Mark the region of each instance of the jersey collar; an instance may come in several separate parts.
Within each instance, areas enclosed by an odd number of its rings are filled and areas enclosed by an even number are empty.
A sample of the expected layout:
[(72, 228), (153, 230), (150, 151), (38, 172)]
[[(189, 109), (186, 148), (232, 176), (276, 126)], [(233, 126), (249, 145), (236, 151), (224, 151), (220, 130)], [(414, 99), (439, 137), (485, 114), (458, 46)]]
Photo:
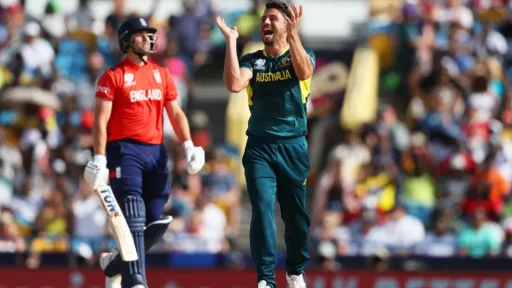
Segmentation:
[(138, 69), (146, 67), (149, 64), (147, 64), (143, 66), (139, 66), (134, 63), (130, 58), (126, 56), (124, 60), (123, 61), (124, 65), (131, 67), (135, 69)]
[(264, 56), (267, 57), (280, 57), (282, 56), (289, 51), (289, 47), (283, 51), (280, 55), (276, 56), (268, 56), (265, 51), (264, 48), (262, 51)]

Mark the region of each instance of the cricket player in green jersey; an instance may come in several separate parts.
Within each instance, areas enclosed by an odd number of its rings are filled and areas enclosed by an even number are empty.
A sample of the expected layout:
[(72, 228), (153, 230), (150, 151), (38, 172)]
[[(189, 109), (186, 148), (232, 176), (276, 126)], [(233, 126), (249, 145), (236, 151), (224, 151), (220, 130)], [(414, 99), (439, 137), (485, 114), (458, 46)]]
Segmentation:
[(306, 137), (307, 130), (306, 115), (306, 106), (310, 91), (310, 84), (315, 65), (315, 57), (312, 50), (303, 48), (298, 33), (298, 25), (303, 12), (302, 5), (290, 7), (282, 1), (273, 0), (266, 4), (266, 9), (261, 19), (260, 32), (264, 45), (264, 49), (245, 55), (238, 61), (236, 45), (238, 34), (236, 27), (229, 28), (221, 17), (217, 17), (217, 24), (226, 39), (226, 55), (224, 71), (224, 82), (229, 91), (238, 92), (246, 88), (251, 114), (247, 130), (248, 140), (242, 161), (244, 166), (248, 192), (252, 207), (250, 234), (252, 256), (257, 266), (258, 288), (275, 288), (276, 240), (276, 229), (274, 219), (274, 210), (276, 195), (281, 209), (281, 217), (285, 224), (285, 240), (287, 248), (286, 276), (289, 288), (306, 288), (303, 276), (304, 268), (309, 260), (309, 246), (308, 239), (310, 219), (306, 209), (306, 181), (310, 167)]

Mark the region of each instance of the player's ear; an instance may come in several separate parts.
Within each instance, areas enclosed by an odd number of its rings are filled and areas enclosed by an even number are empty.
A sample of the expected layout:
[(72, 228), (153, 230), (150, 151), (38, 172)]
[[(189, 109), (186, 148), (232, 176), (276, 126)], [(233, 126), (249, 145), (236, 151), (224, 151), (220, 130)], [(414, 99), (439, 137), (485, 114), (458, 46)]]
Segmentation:
[(133, 46), (134, 40), (133, 36), (130, 36), (128, 39), (124, 40), (121, 41), (121, 51), (125, 52), (126, 54)]

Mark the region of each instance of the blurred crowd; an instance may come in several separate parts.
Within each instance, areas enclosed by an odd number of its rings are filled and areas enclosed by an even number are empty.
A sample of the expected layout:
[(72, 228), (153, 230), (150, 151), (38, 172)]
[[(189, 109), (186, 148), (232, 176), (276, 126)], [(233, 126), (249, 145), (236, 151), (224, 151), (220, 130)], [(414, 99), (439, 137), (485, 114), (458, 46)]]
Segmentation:
[[(79, 1), (79, 6), (74, 13), (64, 13), (56, 0), (47, 2), (44, 15), (37, 19), (28, 14), (24, 1), (0, 1), (0, 90), (2, 94), (0, 116), (0, 252), (25, 252), (24, 264), (32, 269), (39, 266), (41, 252), (69, 252), (84, 265), (96, 265), (99, 253), (116, 246), (103, 209), (98, 198), (85, 183), (83, 173), (86, 164), (92, 157), (92, 134), (94, 98), (97, 81), (104, 71), (122, 59), (117, 42), (117, 29), (126, 18), (138, 15), (127, 10), (125, 0), (104, 0), (112, 3), (112, 9), (105, 18), (100, 18), (90, 10), (90, 1)], [(158, 28), (158, 51), (150, 58), (169, 70), (178, 89), (180, 104), (188, 114), (194, 143), (207, 151), (207, 163), (201, 175), (187, 176), (184, 150), (174, 135), (169, 120), (165, 119), (165, 142), (168, 147), (171, 173), (171, 196), (163, 212), (175, 218), (170, 227), (170, 231), (154, 251), (217, 252), (230, 250), (230, 240), (238, 235), (241, 190), (239, 183), (230, 172), (234, 157), (226, 147), (215, 146), (208, 125), (208, 116), (202, 111), (188, 111), (195, 72), (209, 60), (213, 13), (211, 1), (195, 0), (183, 0), (183, 13), (173, 14), (163, 22), (151, 16), (160, 2), (155, 0), (153, 10), (147, 18), (150, 24)]]
[[(512, 257), (512, 206), (509, 200), (512, 183), (512, 57), (509, 47), (512, 24), (511, 3), (497, 0), (379, 0), (370, 2), (371, 13), (369, 42), (380, 54), (379, 107), (376, 120), (354, 130), (343, 130), (339, 123), (343, 93), (314, 98), (309, 104), (311, 176), (308, 185), (310, 192), (312, 252), (316, 263), (328, 270), (338, 269), (335, 257), (353, 255), (420, 255), (434, 257)], [(94, 265), (100, 252), (116, 247), (99, 200), (83, 181), (83, 169), (92, 156), (92, 134), (94, 95), (97, 78), (122, 57), (117, 44), (117, 28), (126, 17), (138, 15), (127, 10), (125, 0), (109, 0), (113, 7), (106, 17), (99, 18), (90, 10), (90, 1), (81, 1), (77, 10), (69, 14), (63, 12), (56, 1), (48, 0), (44, 15), (37, 19), (26, 13), (25, 0), (0, 2), (0, 178), (0, 252), (28, 252), (23, 264), (37, 268), (42, 252), (70, 252), (86, 264)], [(164, 213), (175, 217), (167, 234), (153, 251), (214, 252), (228, 251), (241, 232), (243, 187), (231, 171), (239, 165), (239, 156), (231, 147), (214, 144), (205, 112), (186, 109), (194, 95), (194, 79), (198, 70), (209, 63), (212, 50), (221, 47), (223, 37), (211, 22), (216, 11), (210, 0), (182, 0), (183, 13), (173, 14), (163, 21), (152, 16), (160, 1), (155, 1), (147, 22), (159, 28), (157, 51), (151, 58), (169, 70), (179, 91), (180, 103), (189, 116), (194, 143), (207, 151), (207, 163), (201, 175), (187, 175), (184, 152), (166, 118), (165, 135), (171, 173), (171, 196)], [(226, 23), (237, 26), (240, 33), (240, 51), (248, 41), (258, 40), (258, 28), (262, 1), (255, 0), (253, 9), (225, 14)], [(323, 65), (319, 58), (317, 70)]]
[(376, 122), (363, 125), (359, 130), (335, 132), (339, 125), (339, 111), (332, 109), (311, 120), (323, 129), (324, 137), (330, 139), (325, 145), (332, 150), (322, 159), (312, 159), (313, 163), (325, 163), (326, 168), (319, 164), (313, 169), (319, 169), (312, 208), (312, 232), (317, 260), (328, 269), (336, 269), (335, 255), (418, 255), (436, 257), (466, 256), (471, 257), (511, 257), (512, 215), (510, 196), (512, 179), (512, 103), (510, 37), (512, 2), (496, 0), (406, 0), (402, 1), (374, 1), (371, 12), (369, 43), (380, 52), (379, 108)]

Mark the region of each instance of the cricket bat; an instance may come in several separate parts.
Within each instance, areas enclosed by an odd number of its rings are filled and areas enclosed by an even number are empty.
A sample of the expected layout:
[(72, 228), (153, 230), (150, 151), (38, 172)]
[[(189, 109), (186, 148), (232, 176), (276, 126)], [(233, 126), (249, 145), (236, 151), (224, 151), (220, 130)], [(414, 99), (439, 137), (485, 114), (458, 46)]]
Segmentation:
[(109, 223), (116, 239), (122, 260), (126, 262), (129, 261), (134, 261), (138, 260), (138, 257), (134, 241), (125, 218), (115, 197), (110, 186), (106, 185), (100, 185), (95, 190), (101, 200), (102, 205), (107, 214)]

